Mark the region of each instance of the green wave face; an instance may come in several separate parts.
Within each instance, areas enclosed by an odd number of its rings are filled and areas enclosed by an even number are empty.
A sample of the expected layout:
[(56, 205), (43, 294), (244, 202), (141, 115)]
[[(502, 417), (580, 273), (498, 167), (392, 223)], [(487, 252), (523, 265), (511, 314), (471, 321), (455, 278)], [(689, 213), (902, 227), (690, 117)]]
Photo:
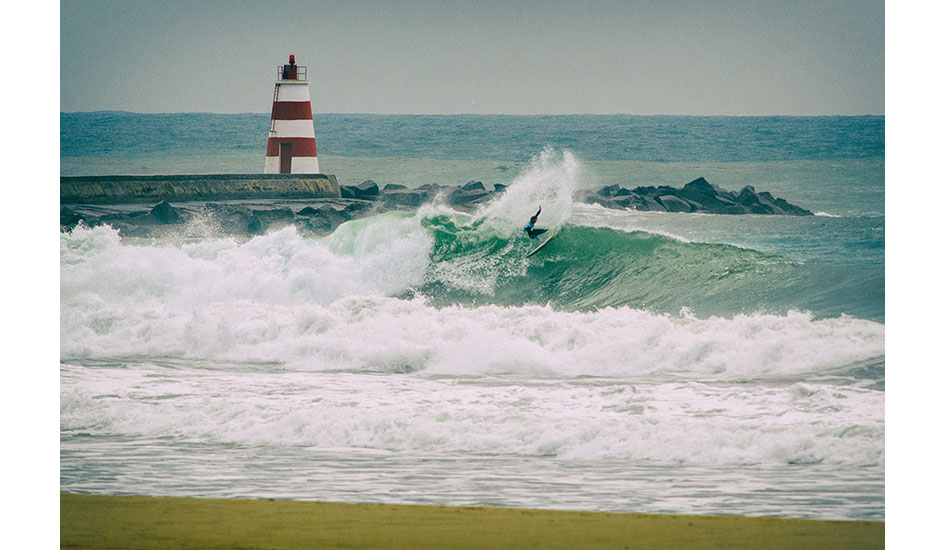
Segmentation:
[(425, 282), (417, 289), (436, 305), (503, 305), (548, 304), (560, 310), (586, 311), (606, 307), (631, 307), (678, 314), (685, 307), (700, 315), (730, 315), (755, 312), (783, 313), (791, 309), (808, 310), (820, 316), (835, 316), (843, 313), (872, 318), (878, 278), (863, 272), (844, 273), (842, 268), (802, 264), (772, 255), (728, 245), (685, 242), (646, 232), (625, 232), (607, 228), (565, 225), (542, 251), (529, 258), (525, 256), (538, 244), (521, 235), (499, 236), (478, 221), (468, 224), (460, 218), (439, 215), (422, 221), (434, 240)]

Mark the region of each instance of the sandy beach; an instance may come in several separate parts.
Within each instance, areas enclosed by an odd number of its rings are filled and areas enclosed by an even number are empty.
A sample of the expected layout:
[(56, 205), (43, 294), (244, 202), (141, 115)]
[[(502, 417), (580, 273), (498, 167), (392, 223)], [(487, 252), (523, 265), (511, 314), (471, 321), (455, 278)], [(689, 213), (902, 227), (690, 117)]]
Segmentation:
[(174, 498), (61, 494), (60, 547), (65, 548), (118, 548), (127, 549), (182, 548), (202, 549), (223, 548), (261, 549), (282, 548), (413, 548), (417, 549), (488, 548), (545, 548), (629, 549), (706, 548), (710, 549), (799, 548), (868, 549), (884, 547), (884, 522), (874, 522), (605, 513), (492, 508), (303, 502), (297, 501)]

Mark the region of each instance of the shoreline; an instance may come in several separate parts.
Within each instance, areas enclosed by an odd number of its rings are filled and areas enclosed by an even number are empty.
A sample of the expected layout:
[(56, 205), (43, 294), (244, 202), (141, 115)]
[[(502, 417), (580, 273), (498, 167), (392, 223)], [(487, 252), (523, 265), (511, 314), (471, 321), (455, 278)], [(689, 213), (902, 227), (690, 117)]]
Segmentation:
[(210, 499), (186, 497), (153, 497), (60, 493), (60, 546), (72, 548), (285, 548), (588, 548), (649, 548), (657, 550), (679, 548), (795, 548), (818, 547), (845, 549), (884, 548), (885, 522), (718, 516), (705, 516), (416, 505), (333, 503), (262, 499)]

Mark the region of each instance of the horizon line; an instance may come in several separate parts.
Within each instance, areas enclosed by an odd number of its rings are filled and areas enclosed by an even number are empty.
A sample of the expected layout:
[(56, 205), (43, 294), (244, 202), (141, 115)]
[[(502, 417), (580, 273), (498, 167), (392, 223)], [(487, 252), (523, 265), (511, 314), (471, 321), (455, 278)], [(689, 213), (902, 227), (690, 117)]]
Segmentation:
[[(650, 114), (625, 113), (621, 112), (613, 113), (470, 113), (463, 112), (455, 113), (400, 113), (354, 111), (350, 112), (326, 112), (312, 113), (315, 115), (365, 115), (388, 116), (501, 116), (522, 117), (591, 116), (674, 117), (716, 118), (830, 118), (885, 117), (885, 113), (847, 114), (690, 114), (674, 114), (670, 113)], [(255, 112), (251, 111), (237, 112), (202, 111), (172, 111), (152, 112), (132, 111), (121, 109), (99, 109), (95, 110), (60, 111), (60, 114), (126, 113), (131, 114), (156, 115), (199, 114), (230, 115), (270, 115), (268, 111)]]

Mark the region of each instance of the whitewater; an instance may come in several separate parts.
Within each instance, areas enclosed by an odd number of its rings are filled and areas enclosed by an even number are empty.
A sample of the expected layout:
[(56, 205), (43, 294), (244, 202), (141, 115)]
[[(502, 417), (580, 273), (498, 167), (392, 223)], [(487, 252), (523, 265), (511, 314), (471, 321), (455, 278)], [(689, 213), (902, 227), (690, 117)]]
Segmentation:
[[(505, 193), (473, 213), (456, 212), (438, 200), (413, 212), (391, 212), (345, 223), (327, 237), (306, 236), (287, 226), (245, 240), (221, 234), (211, 219), (197, 220), (162, 239), (129, 238), (106, 225), (60, 233), (61, 487), (66, 492), (318, 500), (883, 520), (884, 508), (884, 371), (883, 274), (865, 267), (865, 248), (843, 255), (852, 242), (808, 248), (808, 237), (844, 220), (833, 215), (806, 220), (619, 212), (573, 202), (571, 197), (592, 167), (568, 151), (547, 148), (510, 177)], [(558, 233), (542, 253), (526, 258), (532, 244), (518, 232), (539, 203), (544, 207), (539, 225)], [(804, 238), (786, 243), (789, 222)]]

